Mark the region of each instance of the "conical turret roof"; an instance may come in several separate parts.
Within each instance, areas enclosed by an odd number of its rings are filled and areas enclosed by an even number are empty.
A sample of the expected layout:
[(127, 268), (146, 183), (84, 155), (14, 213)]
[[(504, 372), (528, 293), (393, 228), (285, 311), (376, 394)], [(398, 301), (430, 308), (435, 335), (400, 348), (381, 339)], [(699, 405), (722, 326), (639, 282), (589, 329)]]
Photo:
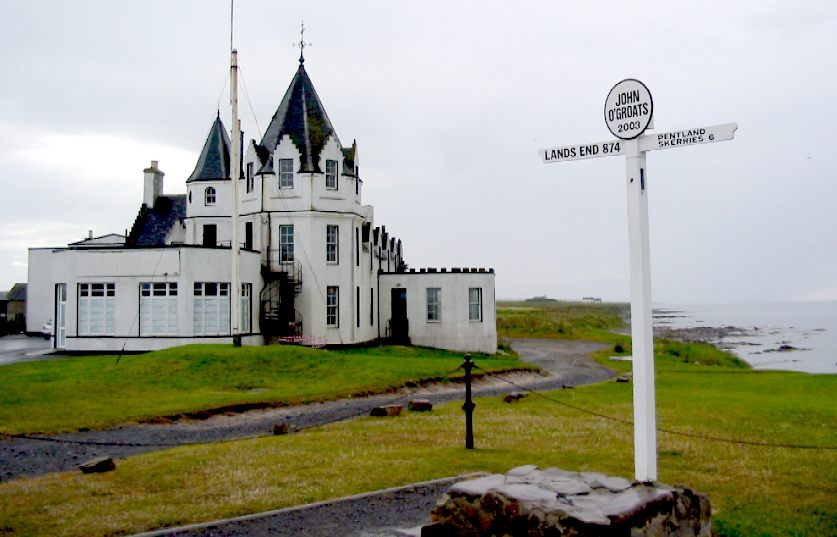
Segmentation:
[(195, 168), (193, 172), (187, 180), (187, 182), (214, 180), (230, 180), (230, 140), (223, 123), (218, 115), (212, 125)]
[[(271, 121), (260, 144), (265, 151), (259, 151), (260, 154), (271, 155), (284, 135), (288, 134), (300, 152), (301, 160), (300, 172), (311, 172), (322, 173), (319, 167), (320, 154), (329, 136), (333, 135), (337, 138), (336, 133), (301, 60), (299, 67)], [(263, 168), (270, 166), (269, 158), (262, 160)]]

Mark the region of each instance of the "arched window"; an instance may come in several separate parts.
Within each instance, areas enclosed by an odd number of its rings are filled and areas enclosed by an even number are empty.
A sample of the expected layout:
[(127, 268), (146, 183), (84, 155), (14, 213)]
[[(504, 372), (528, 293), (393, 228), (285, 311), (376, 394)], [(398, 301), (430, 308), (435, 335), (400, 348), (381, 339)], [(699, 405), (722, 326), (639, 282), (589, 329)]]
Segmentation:
[(207, 187), (205, 190), (205, 205), (214, 205), (216, 201), (216, 190), (212, 187)]

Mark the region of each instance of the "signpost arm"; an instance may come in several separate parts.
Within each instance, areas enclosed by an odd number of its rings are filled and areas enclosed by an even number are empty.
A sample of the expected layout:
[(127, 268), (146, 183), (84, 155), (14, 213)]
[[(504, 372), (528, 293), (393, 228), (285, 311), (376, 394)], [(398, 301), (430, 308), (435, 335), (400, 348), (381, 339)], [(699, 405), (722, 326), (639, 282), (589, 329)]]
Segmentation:
[(645, 153), (639, 149), (639, 139), (625, 141), (630, 253), (631, 304), (634, 420), (635, 479), (641, 483), (657, 480), (656, 419), (651, 294), (648, 207), (648, 182)]

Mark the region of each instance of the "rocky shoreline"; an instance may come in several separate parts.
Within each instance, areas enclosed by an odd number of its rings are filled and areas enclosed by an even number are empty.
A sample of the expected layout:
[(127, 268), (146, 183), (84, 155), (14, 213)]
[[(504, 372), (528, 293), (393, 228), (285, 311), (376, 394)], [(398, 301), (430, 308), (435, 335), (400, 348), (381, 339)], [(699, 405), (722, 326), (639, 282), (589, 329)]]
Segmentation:
[[(735, 326), (674, 328), (662, 326), (654, 326), (654, 337), (673, 340), (688, 343), (700, 343), (709, 344), (725, 351), (732, 351), (740, 347), (749, 346), (760, 346), (763, 344), (734, 338), (742, 338), (762, 336), (764, 332), (757, 327), (745, 328)], [(787, 341), (782, 341), (774, 348), (770, 348), (749, 354), (757, 354), (806, 350), (792, 345)]]

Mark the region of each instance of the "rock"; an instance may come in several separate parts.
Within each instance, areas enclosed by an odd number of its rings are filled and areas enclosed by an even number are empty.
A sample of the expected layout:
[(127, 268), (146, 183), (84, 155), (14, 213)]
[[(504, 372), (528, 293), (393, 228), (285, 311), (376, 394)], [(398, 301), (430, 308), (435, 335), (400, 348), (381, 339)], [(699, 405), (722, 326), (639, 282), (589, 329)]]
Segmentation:
[(399, 416), (404, 405), (383, 405), (372, 408), (370, 412), (370, 416), (376, 417)]
[(79, 465), (79, 469), (85, 474), (92, 473), (102, 473), (115, 470), (116, 466), (114, 460), (108, 456), (103, 456), (101, 457), (95, 458)]
[(294, 425), (285, 423), (278, 423), (273, 426), (273, 435), (282, 435), (291, 433), (295, 433), (299, 431), (298, 427)]
[(433, 407), (432, 401), (425, 399), (414, 399), (409, 401), (408, 406), (408, 410), (413, 411), (431, 411)]
[(625, 383), (630, 381), (630, 378), (626, 375), (622, 375), (616, 378), (616, 382), (621, 383)]
[(527, 396), (527, 394), (518, 392), (512, 392), (505, 395), (503, 399), (504, 403), (511, 403), (519, 400)]
[(531, 465), (514, 468), (505, 475), (496, 474), (455, 484), (438, 501), (432, 512), (432, 524), (423, 535), (454, 535), (468, 537), (497, 535), (541, 537), (559, 535), (589, 536), (622, 535), (637, 537), (709, 537), (711, 533), (711, 507), (707, 498), (686, 488), (674, 488), (659, 484), (632, 483), (626, 479), (592, 472), (576, 473), (551, 468), (542, 471)]

